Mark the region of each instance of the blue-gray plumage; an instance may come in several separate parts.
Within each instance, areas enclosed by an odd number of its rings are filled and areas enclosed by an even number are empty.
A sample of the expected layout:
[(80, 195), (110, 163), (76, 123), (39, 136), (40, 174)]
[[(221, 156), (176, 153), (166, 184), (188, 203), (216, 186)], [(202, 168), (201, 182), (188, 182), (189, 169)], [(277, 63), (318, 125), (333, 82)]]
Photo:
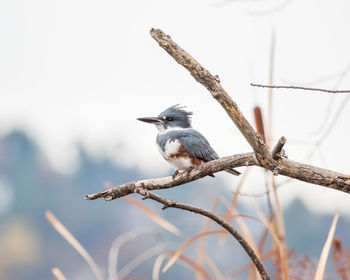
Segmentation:
[(166, 144), (169, 140), (169, 142), (173, 142), (177, 139), (183, 145), (185, 150), (193, 157), (200, 159), (206, 162), (220, 158), (210, 145), (206, 138), (201, 134), (197, 131), (191, 128), (183, 130), (171, 130), (166, 133), (159, 133), (156, 139), (157, 143), (162, 150), (165, 151)]
[[(155, 124), (159, 132), (156, 139), (157, 146), (160, 152), (165, 159), (178, 170), (182, 170), (194, 167), (206, 162), (220, 158), (210, 145), (205, 137), (191, 127), (191, 118), (192, 112), (187, 112), (181, 107), (176, 105), (167, 109), (157, 117), (138, 118), (138, 120), (150, 123)], [(238, 176), (241, 173), (233, 169), (228, 169), (227, 172)]]

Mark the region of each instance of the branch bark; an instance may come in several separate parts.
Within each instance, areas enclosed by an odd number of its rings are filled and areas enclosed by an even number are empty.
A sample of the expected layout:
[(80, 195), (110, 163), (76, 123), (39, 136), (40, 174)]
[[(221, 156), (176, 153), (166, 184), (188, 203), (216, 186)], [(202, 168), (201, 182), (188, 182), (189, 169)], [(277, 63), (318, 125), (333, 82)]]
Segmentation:
[(102, 197), (107, 201), (122, 197), (134, 193), (137, 188), (144, 188), (148, 190), (157, 190), (170, 188), (190, 182), (204, 177), (211, 174), (234, 167), (254, 165), (255, 164), (259, 164), (256, 159), (253, 153), (246, 153), (222, 158), (205, 163), (189, 171), (179, 171), (174, 177), (170, 176), (162, 178), (157, 178), (138, 181), (130, 182), (116, 187), (110, 188), (104, 191), (90, 195), (86, 195), (85, 199), (90, 200), (94, 200)]
[[(174, 178), (172, 176), (136, 181), (113, 187), (98, 193), (86, 195), (85, 199), (90, 200), (94, 200), (103, 197), (107, 202), (136, 192), (137, 189), (142, 188), (149, 190), (158, 190), (170, 188), (203, 178), (208, 175), (213, 174), (231, 168), (243, 166), (249, 166), (253, 165), (262, 167), (261, 163), (257, 160), (254, 153), (244, 153), (222, 158), (205, 163), (189, 171), (183, 171), (176, 174)], [(280, 174), (309, 183), (331, 188), (350, 194), (350, 175), (343, 174), (329, 170), (301, 163), (290, 160), (282, 157), (278, 161), (277, 165), (270, 169), (276, 175)]]

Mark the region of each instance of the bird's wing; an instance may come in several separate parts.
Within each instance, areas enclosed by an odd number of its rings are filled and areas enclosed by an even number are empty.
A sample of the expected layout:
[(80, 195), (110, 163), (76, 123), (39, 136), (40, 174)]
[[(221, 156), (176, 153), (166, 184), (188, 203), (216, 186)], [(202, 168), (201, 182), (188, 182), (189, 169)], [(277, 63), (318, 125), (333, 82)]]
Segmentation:
[(210, 145), (206, 138), (201, 134), (195, 130), (193, 129), (184, 130), (179, 139), (180, 141), (183, 145), (186, 151), (192, 156), (196, 158), (198, 158), (206, 162), (209, 161), (219, 158), (217, 154)]

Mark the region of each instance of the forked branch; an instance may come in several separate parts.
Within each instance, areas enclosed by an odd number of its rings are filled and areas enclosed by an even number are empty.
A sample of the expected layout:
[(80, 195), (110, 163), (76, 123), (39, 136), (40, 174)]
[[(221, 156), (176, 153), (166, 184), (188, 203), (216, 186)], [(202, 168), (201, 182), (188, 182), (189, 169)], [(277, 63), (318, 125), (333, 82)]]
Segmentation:
[[(161, 178), (149, 179), (131, 182), (118, 186), (113, 187), (98, 193), (86, 195), (85, 199), (90, 200), (94, 200), (99, 198), (103, 198), (107, 201), (113, 200), (136, 192), (137, 189), (143, 188), (147, 190), (155, 190), (166, 189), (181, 185), (230, 168), (253, 165), (263, 167), (256, 158), (254, 153), (244, 153), (222, 158), (205, 163), (189, 171), (183, 171), (178, 173), (174, 178), (171, 176)], [(305, 182), (339, 190), (350, 194), (350, 175), (343, 174), (329, 170), (297, 162), (282, 157), (277, 161), (277, 165), (270, 169), (275, 175), (279, 174), (303, 181)]]
[(260, 274), (263, 279), (270, 279), (262, 264), (258, 259), (252, 249), (244, 239), (228, 224), (222, 223), (222, 219), (211, 213), (202, 209), (198, 212), (196, 207), (167, 200), (148, 191), (153, 190), (171, 188), (206, 176), (229, 168), (253, 165), (259, 166), (271, 171), (276, 175), (280, 174), (286, 176), (306, 182), (342, 191), (346, 193), (350, 193), (350, 175), (343, 174), (309, 165), (304, 164), (293, 161), (281, 156), (282, 149), (286, 141), (285, 137), (282, 137), (271, 152), (260, 135), (256, 132), (245, 118), (238, 108), (236, 104), (222, 87), (217, 76), (213, 76), (209, 71), (202, 66), (189, 54), (178, 45), (167, 35), (162, 31), (158, 29), (151, 29), (150, 34), (159, 44), (164, 49), (180, 64), (186, 68), (196, 80), (205, 86), (216, 100), (218, 101), (239, 129), (253, 149), (254, 153), (240, 154), (211, 161), (203, 164), (189, 171), (180, 172), (174, 176), (132, 182), (117, 186), (101, 192), (85, 196), (88, 201), (104, 197), (103, 198), (108, 201), (134, 193), (138, 193), (144, 197), (150, 198), (163, 204), (164, 208), (171, 207), (177, 208), (201, 214), (212, 219), (229, 231), (238, 241), (251, 258)]

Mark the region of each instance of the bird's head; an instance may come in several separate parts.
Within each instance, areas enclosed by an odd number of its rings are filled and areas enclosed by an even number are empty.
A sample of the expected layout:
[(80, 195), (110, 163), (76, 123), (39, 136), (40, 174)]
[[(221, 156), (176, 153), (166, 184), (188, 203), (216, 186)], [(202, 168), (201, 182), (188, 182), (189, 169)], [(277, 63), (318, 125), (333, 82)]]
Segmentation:
[(163, 132), (169, 129), (174, 128), (190, 128), (191, 126), (191, 118), (192, 112), (189, 112), (185, 110), (184, 111), (184, 107), (180, 107), (177, 105), (175, 105), (170, 107), (164, 111), (156, 117), (152, 117), (138, 118), (138, 120), (156, 125), (157, 129), (161, 132)]

